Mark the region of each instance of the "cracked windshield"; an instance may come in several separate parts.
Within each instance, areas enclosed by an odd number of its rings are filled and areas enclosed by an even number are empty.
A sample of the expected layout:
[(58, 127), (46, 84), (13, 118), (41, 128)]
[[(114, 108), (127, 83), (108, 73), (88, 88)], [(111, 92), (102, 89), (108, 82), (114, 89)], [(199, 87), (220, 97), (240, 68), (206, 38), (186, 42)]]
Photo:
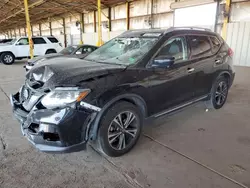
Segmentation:
[(97, 50), (92, 53), (85, 58), (86, 60), (99, 62), (101, 63), (120, 64), (127, 65), (134, 64), (140, 59), (151, 49), (158, 39), (157, 37), (151, 37), (153, 38), (145, 37), (141, 37), (139, 38), (116, 38), (110, 41)]

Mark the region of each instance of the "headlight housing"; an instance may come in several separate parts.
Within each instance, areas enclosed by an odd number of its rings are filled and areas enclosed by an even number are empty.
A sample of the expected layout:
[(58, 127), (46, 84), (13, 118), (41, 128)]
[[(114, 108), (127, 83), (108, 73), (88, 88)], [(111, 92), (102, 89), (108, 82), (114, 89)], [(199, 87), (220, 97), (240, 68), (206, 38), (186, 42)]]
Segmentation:
[(49, 109), (64, 107), (68, 105), (71, 105), (76, 102), (80, 102), (83, 99), (90, 93), (90, 89), (86, 89), (80, 90), (77, 88), (57, 88), (46, 95), (45, 95), (41, 101), (42, 105)]

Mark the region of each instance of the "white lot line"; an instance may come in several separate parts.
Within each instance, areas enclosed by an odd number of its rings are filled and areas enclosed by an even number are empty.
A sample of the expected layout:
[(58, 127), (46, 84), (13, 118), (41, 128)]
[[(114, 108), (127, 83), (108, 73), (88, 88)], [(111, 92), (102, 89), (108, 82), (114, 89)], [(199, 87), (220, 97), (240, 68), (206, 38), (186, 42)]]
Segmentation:
[(107, 165), (106, 167), (113, 171), (114, 171), (121, 176), (122, 176), (123, 179), (131, 186), (135, 188), (143, 188), (143, 186), (138, 182), (134, 179), (130, 177), (127, 173), (124, 173), (122, 169), (118, 166), (103, 153), (100, 149), (95, 147), (90, 144), (89, 145), (96, 153), (102, 157), (111, 165), (112, 169), (110, 169)]
[(186, 158), (199, 165), (205, 168), (210, 171), (211, 171), (228, 180), (244, 188), (249, 188), (249, 187), (229, 177), (223, 174), (208, 166), (188, 156), (184, 154), (179, 151), (178, 151), (163, 143), (144, 133), (143, 134), (143, 135), (152, 141), (153, 141), (162, 146), (180, 155), (185, 158)]
[(6, 92), (2, 89), (1, 85), (0, 87), (0, 91), (3, 92), (3, 93), (7, 98), (9, 101), (9, 97)]

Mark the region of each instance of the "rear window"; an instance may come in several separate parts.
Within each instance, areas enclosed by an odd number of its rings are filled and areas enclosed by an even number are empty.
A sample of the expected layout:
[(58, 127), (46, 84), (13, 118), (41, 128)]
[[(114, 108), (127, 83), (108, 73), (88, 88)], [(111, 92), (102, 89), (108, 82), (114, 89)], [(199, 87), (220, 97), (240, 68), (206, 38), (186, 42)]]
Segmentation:
[(217, 53), (221, 45), (221, 44), (218, 38), (216, 37), (210, 37), (212, 45), (212, 49), (213, 53)]
[(42, 38), (32, 38), (34, 44), (46, 44), (46, 41)]
[(189, 36), (188, 39), (189, 39), (189, 43), (191, 48), (191, 59), (200, 58), (208, 56), (212, 54), (212, 51), (210, 42), (208, 37), (206, 36)]
[(50, 42), (54, 43), (58, 43), (59, 41), (54, 37), (48, 37), (48, 40), (50, 40)]

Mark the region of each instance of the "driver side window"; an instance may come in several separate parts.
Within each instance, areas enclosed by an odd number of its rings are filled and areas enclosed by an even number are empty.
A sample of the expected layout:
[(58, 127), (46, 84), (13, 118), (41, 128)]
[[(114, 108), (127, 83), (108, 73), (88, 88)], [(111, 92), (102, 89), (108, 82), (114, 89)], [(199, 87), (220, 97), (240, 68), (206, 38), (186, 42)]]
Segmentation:
[(165, 43), (163, 47), (158, 54), (157, 57), (161, 56), (164, 57), (173, 57), (175, 60), (175, 64), (183, 61), (188, 60), (188, 56), (187, 43), (185, 37), (177, 37), (170, 39)]
[(19, 45), (29, 45), (29, 43), (28, 38), (21, 38), (18, 42)]

